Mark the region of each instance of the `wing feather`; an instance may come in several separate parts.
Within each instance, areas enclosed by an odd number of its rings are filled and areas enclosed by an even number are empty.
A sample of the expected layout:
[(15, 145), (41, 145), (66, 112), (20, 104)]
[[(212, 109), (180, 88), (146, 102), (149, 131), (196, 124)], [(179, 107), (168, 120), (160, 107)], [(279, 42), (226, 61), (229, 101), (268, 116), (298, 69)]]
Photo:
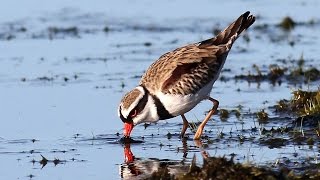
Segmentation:
[[(211, 46), (207, 48), (201, 48), (196, 44), (193, 44), (186, 46), (165, 54), (159, 58), (156, 62), (153, 63), (141, 79), (140, 84), (144, 85), (151, 93), (155, 93), (157, 91), (161, 91), (165, 93), (169, 92), (175, 94), (186, 94), (192, 92), (198, 91), (203, 83), (209, 82), (214, 74), (213, 70), (218, 68), (212, 66), (219, 66), (220, 64), (217, 57), (222, 52), (221, 49), (224, 49), (218, 46)], [(197, 80), (197, 82), (193, 82), (189, 81), (191, 79)], [(184, 89), (182, 92), (182, 88)]]
[(251, 26), (255, 22), (255, 17), (248, 11), (243, 14), (215, 37), (195, 44), (191, 44), (177, 49), (171, 52), (169, 52), (163, 55), (156, 61), (152, 64), (143, 76), (140, 82), (141, 85), (148, 89), (150, 93), (154, 94), (160, 91), (164, 93), (179, 94), (186, 94), (195, 93), (208, 83), (217, 79), (222, 67), (231, 48), (234, 42), (243, 31)]

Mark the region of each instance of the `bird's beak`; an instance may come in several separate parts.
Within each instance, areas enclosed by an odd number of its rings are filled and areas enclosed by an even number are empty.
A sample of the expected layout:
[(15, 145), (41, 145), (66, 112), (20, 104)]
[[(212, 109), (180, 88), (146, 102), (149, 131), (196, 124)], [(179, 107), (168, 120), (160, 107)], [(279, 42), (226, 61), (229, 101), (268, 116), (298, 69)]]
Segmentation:
[(129, 123), (125, 122), (124, 125), (124, 137), (130, 137), (131, 132), (134, 126), (133, 123)]

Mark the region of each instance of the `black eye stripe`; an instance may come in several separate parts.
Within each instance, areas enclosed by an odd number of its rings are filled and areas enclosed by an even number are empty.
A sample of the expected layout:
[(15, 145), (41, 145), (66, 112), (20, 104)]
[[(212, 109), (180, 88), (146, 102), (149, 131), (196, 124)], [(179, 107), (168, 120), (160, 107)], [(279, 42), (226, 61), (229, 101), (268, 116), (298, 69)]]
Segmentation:
[(137, 110), (138, 115), (145, 107), (147, 103), (148, 99), (148, 92), (143, 86), (143, 88), (145, 92), (145, 93), (138, 103), (136, 107), (129, 113), (131, 116), (134, 112), (134, 110)]

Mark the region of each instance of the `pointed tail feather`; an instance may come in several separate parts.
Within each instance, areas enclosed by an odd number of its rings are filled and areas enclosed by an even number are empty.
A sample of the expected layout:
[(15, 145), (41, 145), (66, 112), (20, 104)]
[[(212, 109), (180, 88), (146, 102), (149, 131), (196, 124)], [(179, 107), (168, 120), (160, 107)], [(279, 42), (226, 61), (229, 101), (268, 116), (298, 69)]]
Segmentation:
[[(236, 35), (236, 38), (245, 30), (251, 26), (255, 21), (255, 16), (251, 15), (248, 15), (251, 13), (248, 11), (243, 14), (236, 20), (231, 24), (224, 30), (222, 31), (215, 37), (201, 42), (199, 46), (207, 46), (224, 44), (228, 43), (231, 38), (235, 35)], [(234, 41), (235, 39), (231, 40)]]

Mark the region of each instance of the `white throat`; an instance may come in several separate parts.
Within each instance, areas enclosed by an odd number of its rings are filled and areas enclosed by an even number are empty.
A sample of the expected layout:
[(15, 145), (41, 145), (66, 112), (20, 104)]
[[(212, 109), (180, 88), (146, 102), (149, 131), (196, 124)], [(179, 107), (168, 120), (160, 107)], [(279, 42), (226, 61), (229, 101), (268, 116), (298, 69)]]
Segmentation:
[(211, 91), (214, 81), (215, 80), (213, 80), (206, 85), (197, 92), (198, 93), (187, 95), (175, 95), (165, 94), (161, 92), (156, 93), (160, 100), (161, 99), (164, 106), (171, 115), (176, 116), (186, 113), (192, 109), (199, 103), (203, 100), (207, 98)]

